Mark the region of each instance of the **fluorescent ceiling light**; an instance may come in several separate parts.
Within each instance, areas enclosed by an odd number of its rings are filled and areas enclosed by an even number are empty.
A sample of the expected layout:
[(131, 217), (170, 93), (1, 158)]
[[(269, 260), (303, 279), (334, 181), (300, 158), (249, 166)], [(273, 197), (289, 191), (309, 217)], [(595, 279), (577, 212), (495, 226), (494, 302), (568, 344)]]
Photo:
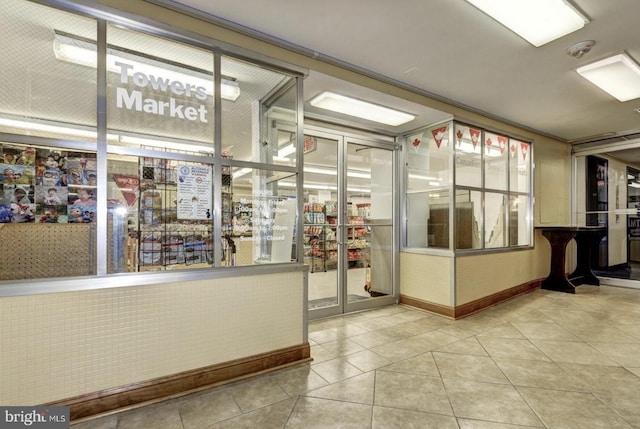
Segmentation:
[(155, 147), (183, 151), (196, 152), (213, 153), (214, 151), (213, 147), (209, 146), (203, 146), (163, 140), (159, 140), (123, 135), (118, 138), (121, 143)]
[(505, 26), (536, 47), (538, 47), (582, 28), (590, 21), (566, 0), (465, 0), (467, 1)]
[(238, 178), (248, 174), (253, 171), (251, 168), (242, 168), (240, 169), (235, 171), (232, 175), (233, 179), (237, 179)]
[(623, 102), (638, 98), (640, 97), (640, 66), (629, 57), (623, 53), (580, 67), (576, 70), (580, 75), (594, 84), (620, 101)]
[(330, 92), (323, 92), (315, 97), (309, 102), (312, 106), (325, 109), (344, 114), (392, 126), (397, 126), (406, 123), (415, 119), (414, 115), (409, 114), (382, 106), (334, 93)]
[(409, 173), (408, 176), (408, 178), (412, 179), (421, 180), (426, 180), (424, 181), (431, 180), (440, 180), (439, 178), (431, 176), (424, 176), (420, 174)]
[[(326, 175), (337, 176), (337, 170), (334, 168), (328, 168), (305, 166), (303, 171), (306, 173), (311, 173), (322, 174)], [(347, 176), (350, 177), (356, 178), (371, 179), (371, 174), (365, 171), (359, 170), (347, 170)]]
[[(0, 127), (14, 128), (20, 130), (36, 131), (55, 134), (61, 137), (68, 136), (78, 137), (89, 140), (96, 140), (98, 132), (94, 131), (39, 122), (25, 121), (0, 117)], [(142, 138), (133, 136), (114, 134), (107, 134), (107, 139), (109, 142), (158, 147), (168, 149), (184, 151), (210, 153), (214, 152), (213, 146), (203, 146), (172, 141)]]
[[(120, 67), (116, 66), (116, 62), (122, 62), (132, 65), (136, 72), (142, 72), (148, 75), (152, 75), (175, 81), (190, 83), (195, 86), (204, 87), (207, 94), (213, 95), (213, 82), (212, 77), (208, 78), (196, 76), (196, 73), (207, 77), (207, 72), (201, 72), (163, 63), (162, 59), (153, 59), (138, 55), (122, 52), (110, 46), (107, 50), (107, 70), (116, 73), (120, 72)], [(95, 42), (73, 37), (56, 31), (54, 41), (54, 52), (57, 59), (93, 68), (97, 68), (97, 55)], [(221, 85), (221, 97), (226, 100), (235, 101), (240, 95), (239, 83), (235, 80), (222, 78)], [(144, 62), (139, 59), (144, 58)]]
[(289, 145), (279, 148), (278, 153), (278, 157), (281, 158), (285, 158), (289, 155), (290, 155), (296, 152), (294, 144), (289, 144)]
[(37, 122), (26, 121), (4, 118), (0, 118), (0, 126), (11, 128), (44, 132), (60, 135), (74, 136), (92, 140), (96, 140), (97, 136), (97, 132), (95, 131), (72, 128), (55, 125), (45, 124)]

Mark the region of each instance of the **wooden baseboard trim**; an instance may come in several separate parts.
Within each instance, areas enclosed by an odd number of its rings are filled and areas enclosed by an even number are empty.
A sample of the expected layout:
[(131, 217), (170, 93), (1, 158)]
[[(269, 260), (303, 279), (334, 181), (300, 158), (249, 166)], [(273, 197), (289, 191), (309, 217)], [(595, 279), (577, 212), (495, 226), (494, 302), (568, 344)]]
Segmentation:
[(513, 298), (540, 288), (542, 279), (539, 279), (507, 289), (456, 307), (447, 306), (433, 303), (419, 299), (402, 295), (399, 296), (399, 302), (410, 306), (424, 310), (443, 316), (454, 319), (458, 319), (469, 316), (482, 310)]
[(420, 309), (443, 316), (450, 318), (455, 318), (455, 310), (452, 306), (447, 306), (430, 302), (400, 294), (399, 299), (399, 304), (404, 304)]
[(455, 319), (466, 317), (487, 308), (532, 291), (540, 288), (542, 280), (534, 280), (493, 294), (470, 302), (456, 307), (455, 310)]
[(295, 364), (311, 361), (309, 343), (282, 349), (176, 374), (129, 385), (105, 390), (49, 403), (44, 405), (51, 406), (70, 406), (70, 419), (74, 421), (108, 413), (179, 396), (241, 379)]

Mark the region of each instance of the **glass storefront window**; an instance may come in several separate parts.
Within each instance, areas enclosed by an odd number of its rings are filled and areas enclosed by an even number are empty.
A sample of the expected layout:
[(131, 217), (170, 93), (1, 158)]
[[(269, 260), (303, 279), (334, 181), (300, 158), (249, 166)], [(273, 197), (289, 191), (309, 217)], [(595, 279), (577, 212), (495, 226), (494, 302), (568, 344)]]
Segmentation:
[(112, 144), (176, 152), (195, 153), (209, 155), (214, 152), (214, 98), (213, 53), (177, 42), (111, 24), (107, 30), (107, 64), (108, 142)]
[(407, 194), (407, 212), (410, 213), (407, 225), (407, 247), (428, 247), (449, 249), (449, 193), (448, 189), (441, 189)]
[(151, 271), (207, 267), (213, 265), (213, 226), (212, 165), (161, 158), (111, 156), (108, 165), (108, 195), (110, 272)]
[(526, 246), (531, 245), (531, 219), (529, 215), (530, 204), (530, 197), (523, 195), (511, 195), (509, 203), (509, 246)]
[(233, 82), (239, 90), (238, 100), (222, 99), (222, 153), (232, 153), (236, 160), (270, 164), (295, 166), (297, 136), (296, 132), (297, 116), (297, 88), (293, 77), (238, 60), (222, 56), (221, 73), (225, 82)]
[(448, 205), (449, 187), (451, 179), (450, 158), (451, 150), (449, 140), (449, 124), (434, 126), (417, 133), (411, 135), (406, 138), (406, 212), (408, 218), (404, 244), (408, 247), (423, 247), (450, 248), (449, 236)]
[(484, 229), (483, 204), (482, 193), (479, 191), (457, 189), (456, 194), (455, 205), (456, 209), (455, 214), (455, 219), (456, 249), (481, 249), (483, 245), (482, 237)]
[(291, 262), (297, 259), (295, 251), (297, 212), (296, 187), (296, 175), (291, 173), (256, 169), (236, 169), (232, 174), (233, 180), (231, 205), (230, 209), (231, 223), (225, 226), (225, 239), (227, 246), (223, 248), (223, 252), (233, 246), (235, 265), (244, 265)]
[(508, 171), (507, 167), (508, 163), (508, 138), (494, 133), (485, 132), (483, 145), (484, 149), (484, 187), (488, 189), (503, 190), (507, 190), (508, 178)]
[(531, 178), (530, 145), (529, 143), (513, 139), (510, 139), (509, 143), (510, 163), (510, 190), (513, 192), (528, 193), (530, 189)]
[(482, 131), (478, 128), (457, 124), (455, 126), (455, 153), (456, 159), (455, 164), (456, 184), (464, 186), (477, 186), (481, 183), (482, 177), (482, 152), (481, 135)]
[(508, 204), (508, 197), (504, 194), (485, 192), (484, 196), (485, 210), (484, 216), (485, 222), (485, 229), (484, 244), (485, 248), (500, 248), (507, 247), (508, 243), (508, 230), (507, 226)]
[[(0, 132), (7, 134), (6, 142), (0, 142), (0, 238), (13, 244), (0, 250), (0, 280), (65, 277), (117, 273), (177, 270), (297, 261), (296, 245), (297, 197), (298, 95), (301, 91), (299, 75), (236, 59), (190, 43), (180, 36), (163, 37), (111, 22), (99, 27), (97, 21), (24, 0), (6, 0), (0, 21), (12, 38), (5, 38), (4, 65), (1, 70)], [(98, 40), (106, 40), (106, 58), (98, 58)], [(98, 94), (106, 93), (106, 111), (98, 112)], [(104, 118), (107, 132), (98, 139), (97, 124)], [(98, 71), (97, 64), (106, 64), (106, 82)], [(215, 104), (215, 91), (220, 91), (221, 103)], [(218, 117), (223, 119), (219, 129), (214, 128)], [(95, 147), (97, 142), (106, 141), (105, 147)], [(220, 74), (214, 64), (221, 64)]]
[(95, 227), (96, 205), (96, 164), (95, 153), (72, 150), (63, 150), (53, 147), (0, 143), (0, 239), (4, 245), (0, 247), (0, 280), (11, 280), (29, 278), (64, 277), (95, 274), (96, 231)]
[[(96, 67), (81, 66), (68, 61), (68, 54), (72, 47), (60, 44), (60, 34), (71, 33), (95, 43), (97, 31), (96, 21), (23, 0), (7, 0), (2, 3), (0, 25), (3, 30), (2, 65), (0, 71), (0, 132), (26, 134), (31, 136), (52, 137), (87, 142), (96, 142)], [(88, 55), (95, 64), (96, 53)]]
[(407, 154), (406, 159), (407, 163), (408, 183), (408, 187), (411, 191), (417, 188), (429, 189), (440, 188), (449, 184), (450, 180), (450, 173), (449, 158), (450, 150), (448, 134), (448, 124), (427, 129), (423, 132), (412, 135), (407, 138)]
[[(480, 249), (494, 249), (532, 245), (531, 203), (532, 199), (532, 176), (531, 143), (511, 138), (505, 135), (487, 131), (479, 127), (454, 121), (444, 124), (435, 125), (422, 132), (406, 136), (406, 211), (405, 246), (411, 248), (452, 248), (457, 250)], [(455, 170), (451, 173), (447, 170), (449, 155), (449, 137), (453, 142)], [(455, 199), (452, 205), (449, 194), (450, 175), (455, 177)], [(455, 243), (448, 236), (451, 216), (454, 222)]]

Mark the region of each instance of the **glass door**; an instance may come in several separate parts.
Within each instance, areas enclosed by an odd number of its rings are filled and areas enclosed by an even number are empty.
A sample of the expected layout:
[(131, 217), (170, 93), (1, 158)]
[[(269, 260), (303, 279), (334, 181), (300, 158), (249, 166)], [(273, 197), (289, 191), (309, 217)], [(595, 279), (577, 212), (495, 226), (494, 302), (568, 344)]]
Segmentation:
[(310, 314), (321, 314), (321, 317), (340, 313), (341, 299), (338, 289), (338, 243), (337, 239), (338, 205), (338, 150), (342, 143), (340, 136), (322, 135), (305, 135), (304, 174), (304, 234), (303, 238), (304, 252), (304, 263), (309, 266), (308, 303)]
[(316, 131), (305, 136), (304, 175), (304, 246), (305, 264), (309, 265), (309, 302), (310, 318), (318, 318), (395, 303), (395, 276), (394, 271), (396, 256), (394, 225), (396, 207), (394, 191), (396, 177), (395, 166), (396, 147), (394, 143), (365, 140)]
[[(344, 235), (346, 263), (344, 273), (345, 277), (347, 313), (369, 307), (375, 302), (371, 298), (394, 297), (394, 236), (393, 232), (395, 171), (394, 164), (394, 151), (386, 147), (376, 147), (365, 141), (346, 140), (345, 201), (346, 214)], [(386, 300), (378, 299), (385, 304)]]

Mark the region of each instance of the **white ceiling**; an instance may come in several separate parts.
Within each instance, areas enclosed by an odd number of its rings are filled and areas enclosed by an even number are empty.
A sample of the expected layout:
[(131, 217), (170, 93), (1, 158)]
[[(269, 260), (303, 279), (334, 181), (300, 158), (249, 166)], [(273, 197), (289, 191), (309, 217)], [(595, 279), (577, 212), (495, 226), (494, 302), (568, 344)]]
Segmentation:
[[(179, 0), (180, 4), (283, 41), (302, 50), (350, 64), (474, 110), (569, 142), (598, 140), (608, 136), (630, 134), (640, 130), (640, 114), (634, 111), (640, 104), (640, 98), (622, 104), (575, 73), (575, 68), (606, 56), (623, 51), (640, 61), (640, 35), (637, 22), (640, 15), (640, 0), (578, 0), (572, 1), (591, 21), (582, 29), (537, 49), (463, 0), (335, 0), (313, 1), (289, 0)], [(331, 83), (328, 77), (313, 72), (305, 83), (305, 102), (323, 88)], [(579, 59), (566, 55), (566, 49), (577, 42), (591, 39), (597, 42), (590, 53)], [(441, 116), (438, 112), (403, 103), (394, 107), (423, 115), (420, 119)], [(373, 97), (375, 101), (396, 104), (397, 100), (378, 98), (380, 94), (366, 91), (356, 95)], [(364, 90), (343, 83), (340, 92)], [(150, 0), (166, 4), (172, 1)]]

